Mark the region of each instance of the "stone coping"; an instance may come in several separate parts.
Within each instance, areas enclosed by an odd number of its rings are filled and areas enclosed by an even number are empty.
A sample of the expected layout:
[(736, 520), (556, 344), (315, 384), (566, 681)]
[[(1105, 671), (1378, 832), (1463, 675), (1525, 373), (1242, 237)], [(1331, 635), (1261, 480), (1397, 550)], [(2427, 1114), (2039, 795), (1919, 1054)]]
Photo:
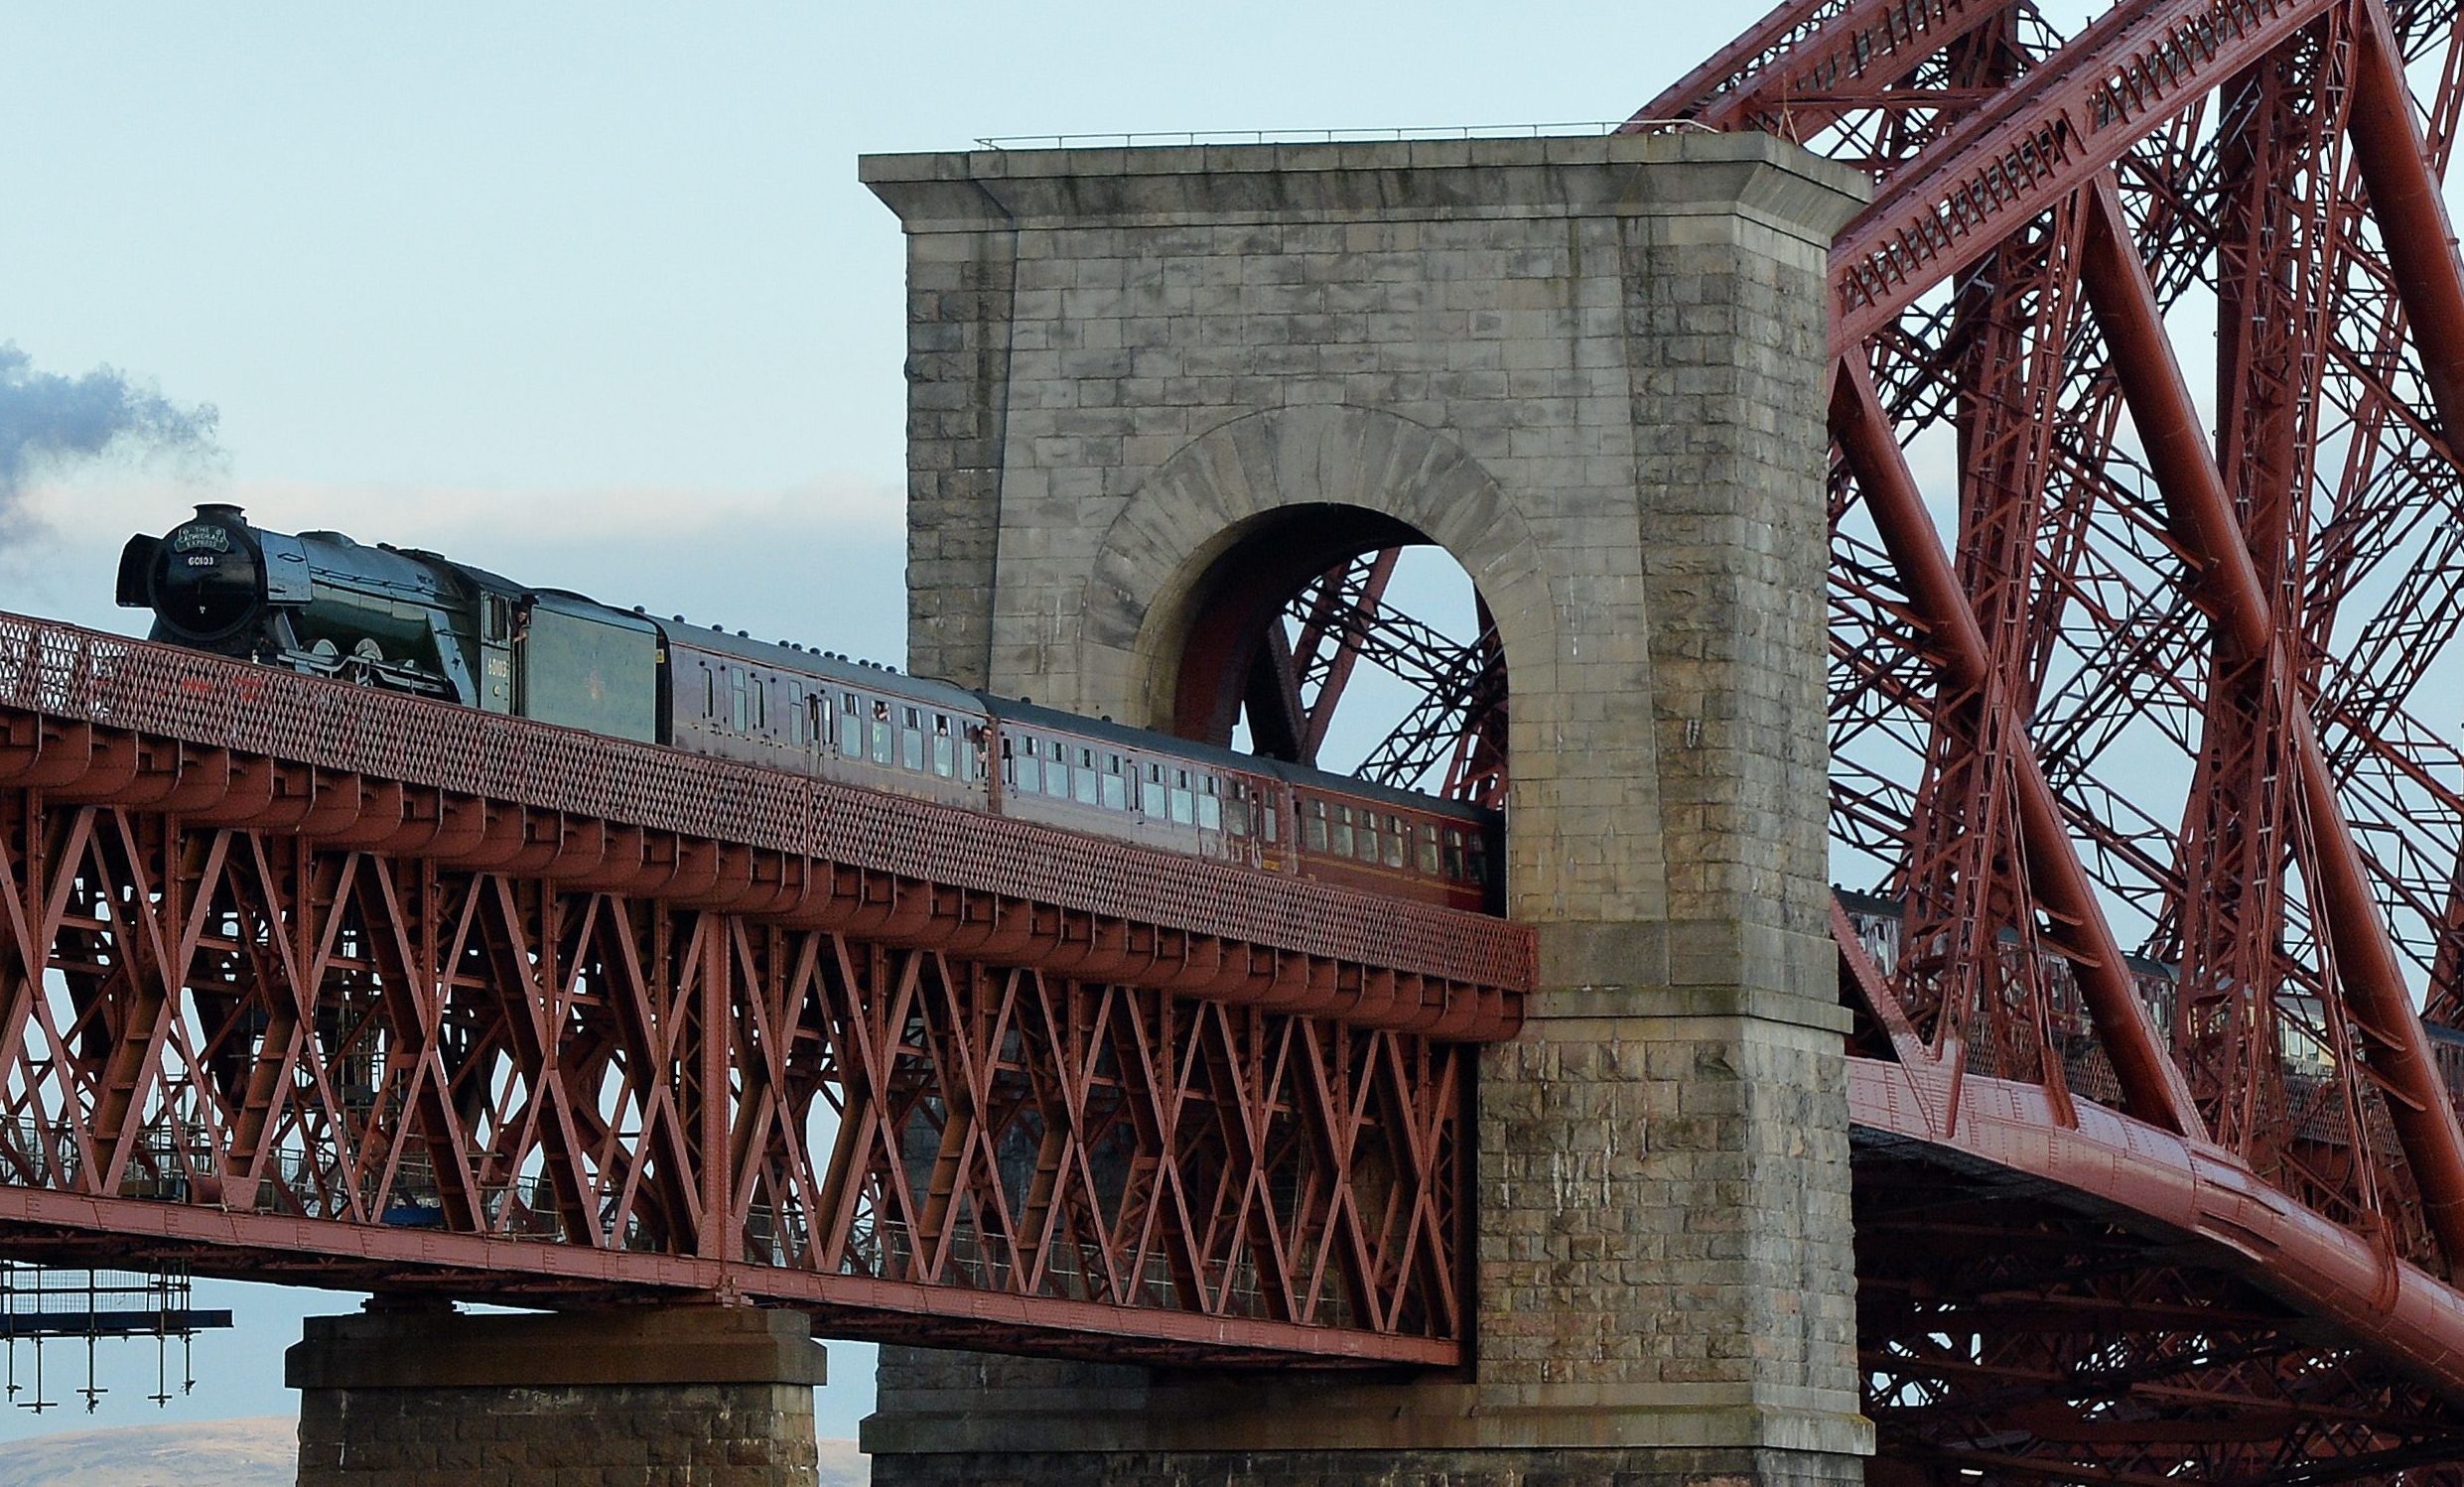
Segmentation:
[(972, 151), (865, 156), (858, 177), (896, 211), (909, 232), (965, 231), (1136, 221), (1150, 224), (1389, 220), (1443, 217), (1740, 214), (1823, 247), (1870, 201), (1871, 183), (1862, 174), (1762, 133), (1684, 132), (1524, 138)]
[(300, 1390), (506, 1388), (732, 1384), (820, 1386), (826, 1380), (825, 1351), (810, 1338), (810, 1318), (800, 1312), (752, 1306), (690, 1305), (545, 1314), (471, 1314), (423, 1311), (366, 1313), (306, 1318), (303, 1340), (285, 1354), (285, 1383)]

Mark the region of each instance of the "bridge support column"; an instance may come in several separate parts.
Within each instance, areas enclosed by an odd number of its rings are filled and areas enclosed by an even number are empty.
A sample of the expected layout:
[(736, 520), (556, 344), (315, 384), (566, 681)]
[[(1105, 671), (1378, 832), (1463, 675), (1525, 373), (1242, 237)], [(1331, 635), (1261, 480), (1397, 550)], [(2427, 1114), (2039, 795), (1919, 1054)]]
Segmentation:
[(1417, 532), (1460, 561), (1496, 618), (1511, 685), (1510, 911), (1539, 930), (1543, 984), (1521, 1039), (1486, 1051), (1478, 1078), (1466, 1367), (1449, 1378), (1225, 1377), (888, 1349), (866, 1442), (879, 1484), (1068, 1483), (1855, 1483), (1871, 1434), (1858, 1413), (1845, 1049), (1826, 915), (1825, 250), (1864, 189), (1853, 175), (1760, 136), (1662, 136), (890, 157), (866, 161), (865, 178), (899, 213), (910, 239), (910, 659), (915, 669), (1152, 727), (1170, 724), (1199, 621), (1264, 544), (1325, 542), (1347, 508)]
[(813, 1389), (824, 1380), (824, 1354), (801, 1313), (713, 1305), (546, 1315), (471, 1315), (432, 1311), (392, 1311), (308, 1319), (305, 1339), (286, 1354), (286, 1383), (302, 1392), (300, 1487), (374, 1487), (429, 1479), (494, 1487), (542, 1482), (755, 1487), (816, 1482)]

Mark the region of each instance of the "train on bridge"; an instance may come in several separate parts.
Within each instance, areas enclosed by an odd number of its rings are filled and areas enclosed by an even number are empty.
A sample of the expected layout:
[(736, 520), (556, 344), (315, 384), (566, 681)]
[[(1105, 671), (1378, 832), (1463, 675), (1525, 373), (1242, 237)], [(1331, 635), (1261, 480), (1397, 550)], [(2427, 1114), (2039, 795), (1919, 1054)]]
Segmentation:
[(966, 689), (831, 653), (610, 607), (573, 592), (529, 587), (432, 552), (363, 545), (337, 531), (277, 532), (251, 525), (237, 506), (208, 503), (161, 538), (138, 534), (124, 546), (115, 587), (119, 605), (153, 610), (152, 638), (311, 674), (889, 791), (1180, 853), (1454, 908), (1502, 911), (1498, 812)]

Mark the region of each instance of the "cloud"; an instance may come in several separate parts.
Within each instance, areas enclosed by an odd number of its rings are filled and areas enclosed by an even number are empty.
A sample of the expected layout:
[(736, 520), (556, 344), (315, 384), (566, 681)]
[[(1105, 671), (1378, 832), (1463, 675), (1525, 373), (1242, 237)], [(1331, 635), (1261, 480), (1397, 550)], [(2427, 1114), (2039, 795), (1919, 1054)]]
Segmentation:
[(34, 475), (122, 453), (145, 457), (165, 455), (211, 459), (219, 454), (213, 438), (218, 413), (211, 405), (180, 406), (163, 397), (157, 389), (106, 365), (75, 377), (35, 370), (29, 356), (12, 341), (0, 342), (0, 518), (14, 513)]

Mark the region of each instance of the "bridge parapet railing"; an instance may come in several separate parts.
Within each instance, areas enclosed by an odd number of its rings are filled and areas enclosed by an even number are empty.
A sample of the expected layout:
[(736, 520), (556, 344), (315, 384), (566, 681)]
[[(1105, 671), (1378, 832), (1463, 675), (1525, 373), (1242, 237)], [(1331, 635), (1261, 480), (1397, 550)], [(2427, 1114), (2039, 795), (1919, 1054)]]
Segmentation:
[[(2095, 1031), (2069, 962), (2047, 951), (2027, 966), (2015, 933), (2003, 932), (2000, 974), (2011, 979), (2031, 975), (2051, 1003), (2050, 1032), (2062, 1058), (2066, 1085), (2076, 1094), (2119, 1109), (2120, 1085)], [(2351, 1113), (2343, 1108), (2332, 1056), (2309, 1031), (2315, 1016), (2275, 1019), (2281, 1080), (2274, 1120), (2296, 1141), (2338, 1147), (2352, 1141)], [(1904, 950), (1904, 924), (1896, 903), (1873, 895), (1841, 890), (1838, 897), (1860, 944), (1886, 978), (1898, 972)], [(2134, 957), (2130, 970), (2142, 1009), (2159, 1042), (2170, 1048), (2175, 1039), (2175, 1016), (2181, 991), (2174, 968)], [(2460, 1111), (2464, 1111), (2464, 1031), (2424, 1022), (2439, 1077)], [(2373, 1103), (2362, 1112), (2373, 1144), (2380, 1150), (2396, 1150), (2396, 1136), (2384, 1107)], [(1978, 1072), (2026, 1077), (2025, 1069), (2005, 1069), (1990, 1046), (1970, 1053)], [(2294, 1004), (2304, 1003), (2304, 993), (2286, 992)]]
[[(128, 769), (186, 768), (189, 794), (204, 786), (204, 765), (141, 746), (149, 741), (229, 751), (294, 767), (299, 777), (277, 781), (277, 806), (298, 820), (292, 829), (378, 835), (385, 811), (452, 817), (404, 855), (449, 853), (466, 825), (489, 833), (484, 850), (501, 853), (555, 841), (554, 876), (665, 878), (678, 893), (711, 889), (665, 860), (672, 842), (717, 845), (720, 883), (755, 878), (740, 894), (768, 912), (862, 914), (869, 889), (831, 875), (879, 875), (889, 885), (1051, 908), (1125, 927), (1151, 964), (1130, 958), (1118, 974), (1179, 988), (1217, 984), (1235, 998), (1268, 995), (1258, 977), (1205, 960), (1202, 973), (1179, 951), (1188, 938), (1401, 978), (1398, 996), (1344, 996), (1348, 1020), (1395, 1022), (1464, 1040), (1510, 1036), (1537, 967), (1531, 931), (1503, 920), (1189, 858), (868, 788), (522, 720), (0, 612), (0, 789), (42, 760), (45, 778), (81, 767), (85, 776), (54, 783), (90, 789)], [(84, 761), (61, 727), (75, 723), (125, 735)], [(1075, 934), (1025, 910), (1011, 915), (1030, 936)], [(404, 802), (398, 786), (436, 793), (441, 800)], [(754, 855), (734, 879), (730, 855)], [(910, 936), (944, 931), (933, 915)], [(229, 800), (190, 805), (208, 815)]]

